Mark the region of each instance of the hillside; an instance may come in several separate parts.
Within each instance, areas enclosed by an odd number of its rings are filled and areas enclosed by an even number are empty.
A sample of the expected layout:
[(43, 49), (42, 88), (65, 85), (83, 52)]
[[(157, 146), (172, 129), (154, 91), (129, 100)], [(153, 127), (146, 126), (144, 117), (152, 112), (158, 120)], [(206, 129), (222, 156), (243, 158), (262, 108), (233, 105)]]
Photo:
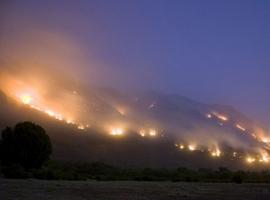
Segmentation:
[[(222, 166), (233, 168), (249, 168), (253, 166), (246, 164), (244, 157), (247, 151), (256, 153), (256, 149), (261, 148), (267, 151), (267, 146), (249, 133), (256, 124), (231, 107), (203, 104), (178, 95), (165, 95), (155, 92), (143, 93), (136, 96), (124, 95), (114, 89), (95, 89), (95, 93), (86, 93), (85, 98), (91, 99), (86, 107), (92, 109), (86, 111), (92, 115), (91, 119), (85, 120), (91, 125), (79, 127), (83, 125), (72, 123), (68, 123), (49, 114), (36, 109), (27, 104), (23, 104), (7, 96), (1, 91), (0, 96), (0, 128), (2, 129), (8, 125), (12, 126), (19, 121), (32, 121), (44, 127), (52, 139), (54, 150), (53, 159), (101, 161), (118, 165), (127, 166), (152, 167), (167, 167), (186, 166), (196, 168), (204, 167), (211, 168)], [(117, 121), (124, 125), (124, 129), (119, 136), (103, 127), (105, 123), (113, 123)], [(237, 122), (246, 127), (244, 131), (236, 127)], [(237, 151), (237, 155), (233, 154)]]

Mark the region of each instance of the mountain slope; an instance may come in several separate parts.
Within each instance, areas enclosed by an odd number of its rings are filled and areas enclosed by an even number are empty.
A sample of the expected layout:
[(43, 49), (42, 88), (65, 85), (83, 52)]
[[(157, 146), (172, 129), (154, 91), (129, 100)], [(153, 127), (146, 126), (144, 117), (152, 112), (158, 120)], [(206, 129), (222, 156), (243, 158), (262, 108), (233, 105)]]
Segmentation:
[[(0, 92), (0, 127), (1, 129), (8, 125), (11, 126), (20, 121), (32, 121), (39, 124), (44, 127), (51, 138), (53, 143), (54, 151), (53, 157), (56, 159), (64, 159), (96, 161), (101, 161), (119, 165), (135, 166), (168, 167), (184, 166), (193, 167), (213, 167), (226, 166), (232, 168), (242, 168), (247, 167), (239, 157), (232, 157), (232, 152), (236, 149), (241, 152), (247, 149), (263, 145), (248, 134), (243, 134), (242, 131), (235, 128), (235, 122), (239, 121), (247, 123), (251, 127), (253, 122), (232, 109), (224, 106), (210, 105), (195, 102), (184, 97), (175, 95), (164, 95), (156, 93), (146, 93), (133, 97), (127, 95), (123, 95), (116, 91), (112, 90), (96, 90), (94, 94), (88, 94), (96, 97), (91, 99), (93, 105), (99, 109), (91, 112), (98, 116), (95, 120), (91, 121), (91, 127), (81, 130), (74, 124), (68, 124), (63, 121), (57, 120), (37, 110), (33, 109), (28, 105), (22, 104), (8, 97), (2, 92)], [(101, 128), (106, 120), (113, 121), (125, 121), (129, 126), (125, 131), (125, 136), (115, 137), (109, 134), (106, 129)], [(218, 145), (226, 154), (219, 158), (211, 158), (207, 149), (212, 145)], [(192, 143), (196, 145), (196, 149), (191, 151), (186, 150), (184, 151), (178, 149), (180, 143)], [(142, 137), (138, 131), (143, 128), (146, 132), (150, 128), (155, 128), (157, 134), (153, 137), (149, 135)], [(227, 121), (222, 121), (214, 113), (219, 111), (228, 116), (232, 117)], [(118, 110), (121, 105), (123, 112)], [(206, 116), (211, 114), (211, 119)]]

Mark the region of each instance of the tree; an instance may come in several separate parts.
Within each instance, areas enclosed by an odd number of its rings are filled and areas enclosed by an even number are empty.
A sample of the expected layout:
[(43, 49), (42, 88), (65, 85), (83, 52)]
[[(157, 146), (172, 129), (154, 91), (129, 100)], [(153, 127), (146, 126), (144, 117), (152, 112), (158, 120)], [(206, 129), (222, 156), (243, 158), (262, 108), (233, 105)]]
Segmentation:
[(52, 152), (52, 147), (49, 136), (47, 135), (45, 131), (42, 127), (31, 122), (25, 122), (19, 123), (13, 129), (8, 127), (2, 131), (2, 139), (0, 142), (0, 159), (3, 165), (7, 166), (15, 164), (19, 164), (25, 169), (40, 168), (44, 162), (48, 160), (50, 155)]

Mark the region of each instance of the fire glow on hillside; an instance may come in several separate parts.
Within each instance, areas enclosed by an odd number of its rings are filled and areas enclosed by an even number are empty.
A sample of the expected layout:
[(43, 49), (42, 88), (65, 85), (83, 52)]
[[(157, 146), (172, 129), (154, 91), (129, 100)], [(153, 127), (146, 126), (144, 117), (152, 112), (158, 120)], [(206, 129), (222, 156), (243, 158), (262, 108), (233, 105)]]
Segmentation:
[(242, 131), (246, 131), (246, 129), (242, 126), (238, 124), (236, 124), (236, 128), (237, 128)]
[(228, 121), (228, 117), (224, 115), (214, 111), (213, 110), (212, 114), (219, 119), (223, 121)]
[(221, 151), (217, 148), (212, 151), (211, 152), (211, 156), (216, 157), (220, 157), (221, 155)]
[(124, 134), (124, 130), (121, 128), (112, 128), (112, 129), (110, 133), (111, 135), (116, 136), (120, 136)]
[[(19, 101), (25, 105), (29, 106), (29, 107), (38, 111), (42, 112), (48, 116), (60, 121), (64, 121), (68, 124), (72, 124), (76, 126), (80, 130), (84, 130), (89, 127), (89, 125), (74, 121), (70, 118), (66, 117), (63, 115), (50, 109), (45, 109), (38, 106), (34, 104), (35, 100), (31, 94), (25, 93), (20, 94), (22, 95), (17, 95)], [(200, 148), (194, 143), (186, 144), (180, 143), (182, 144), (175, 144), (175, 146), (181, 150), (185, 150), (186, 149), (191, 152), (200, 150), (201, 152), (208, 151), (210, 156), (218, 158), (224, 154), (219, 147), (210, 148), (206, 147), (204, 148)], [(269, 163), (270, 157), (266, 150), (260, 150), (260, 153), (252, 155), (246, 155), (245, 160), (248, 164), (252, 164), (256, 162), (263, 163)], [(152, 128), (147, 129), (139, 129), (138, 134), (142, 137), (148, 136), (153, 137), (157, 136), (157, 130)], [(119, 127), (111, 127), (109, 131), (108, 131), (110, 135), (115, 136), (123, 136), (126, 132), (123, 128)], [(206, 114), (206, 118), (210, 119), (214, 116), (221, 121), (225, 122), (230, 119), (226, 116), (214, 111), (210, 114)], [(247, 132), (247, 129), (236, 122), (235, 127), (243, 132)], [(257, 136), (255, 136), (261, 139), (257, 139), (267, 144), (270, 143), (268, 139)], [(232, 157), (237, 157), (238, 153), (234, 151)], [(216, 121), (220, 124), (221, 122)]]
[[(64, 88), (62, 92), (57, 90), (53, 92), (49, 91), (51, 87), (46, 88), (43, 84), (38, 84), (34, 87), (30, 87), (31, 84), (11, 78), (6, 80), (7, 86), (5, 92), (25, 106), (37, 111), (43, 113), (49, 117), (70, 125), (83, 132), (86, 133), (92, 122), (88, 117), (92, 114), (91, 111), (86, 112), (89, 103), (87, 98), (82, 96), (80, 91), (73, 88), (69, 90)], [(225, 129), (228, 127), (235, 129), (237, 133), (252, 137), (257, 142), (262, 144), (254, 149), (245, 149), (246, 154), (241, 154), (241, 159), (250, 164), (257, 163), (269, 163), (270, 137), (266, 134), (264, 130), (256, 130), (250, 129), (244, 122), (234, 120), (232, 116), (228, 113), (223, 113), (217, 110), (213, 110), (206, 113), (202, 113), (205, 119), (210, 121), (218, 125), (217, 129)], [(114, 121), (101, 120), (99, 126), (103, 127), (103, 131), (107, 134), (118, 139), (124, 138), (131, 133), (135, 133), (142, 138), (146, 140), (151, 138), (156, 139), (161, 138), (166, 132), (166, 127), (161, 126), (159, 121), (156, 123), (149, 123), (149, 121), (141, 121), (140, 126), (135, 122), (123, 122), (129, 120), (130, 115), (132, 115), (131, 109), (126, 105), (119, 104), (113, 106), (120, 115), (121, 117)], [(201, 138), (193, 137), (190, 141), (187, 134), (182, 137), (183, 141), (175, 145), (177, 149), (184, 151), (194, 152), (198, 151), (207, 152), (210, 157), (217, 159), (219, 159), (228, 153), (221, 148), (219, 138), (215, 138), (213, 142), (207, 141), (202, 141)], [(159, 109), (159, 105), (156, 101), (152, 101), (151, 106), (144, 108), (149, 112)], [(233, 158), (240, 158), (240, 153), (236, 150), (232, 153), (230, 153)], [(55, 95), (59, 95), (59, 98), (55, 98)], [(53, 93), (54, 95), (46, 95)], [(207, 137), (208, 140), (212, 138)], [(184, 141), (189, 141), (191, 142), (182, 142)], [(145, 116), (139, 116), (143, 118)], [(190, 135), (192, 136), (192, 131)]]
[(20, 98), (22, 102), (22, 103), (26, 104), (30, 104), (32, 101), (32, 96), (28, 94), (22, 94), (20, 97)]
[[(71, 118), (64, 116), (64, 115), (52, 110), (53, 109), (46, 109), (36, 105), (33, 103), (35, 102), (33, 96), (27, 93), (24, 93), (20, 95), (15, 95), (17, 96), (19, 101), (24, 104), (35, 110), (42, 112), (48, 116), (57, 120), (66, 122), (68, 124), (72, 124), (76, 126), (78, 130), (84, 130), (90, 127), (89, 126), (88, 124), (84, 124), (78, 121), (72, 120)], [(141, 129), (138, 133), (141, 137), (149, 136), (152, 137), (156, 137), (157, 135), (157, 130), (152, 128), (151, 128), (146, 131), (145, 129)], [(123, 128), (119, 127), (115, 126), (117, 127), (111, 127), (109, 131), (108, 129), (108, 133), (113, 136), (121, 136), (125, 134), (125, 130)]]
[[(255, 153), (253, 156), (247, 155), (245, 161), (250, 164), (257, 162), (264, 163), (268, 163), (270, 159), (268, 151), (267, 151), (263, 148), (262, 148), (258, 150), (260, 152)], [(269, 145), (270, 140), (268, 138), (252, 133), (247, 132), (248, 130), (243, 126), (237, 123), (236, 122), (235, 127), (237, 129), (250, 135), (259, 142), (262, 142), (267, 145), (267, 149), (269, 150), (270, 144)], [(230, 119), (227, 117), (217, 112), (213, 111), (212, 114), (222, 121), (227, 121)], [(212, 156), (215, 157), (220, 157), (221, 153), (221, 151), (217, 148), (216, 150), (211, 152), (210, 150), (209, 150)], [(206, 118), (211, 119), (212, 117), (212, 115), (210, 114), (206, 114)], [(233, 152), (233, 157), (237, 157), (238, 153), (237, 152)], [(219, 124), (222, 122), (216, 122)]]
[[(44, 113), (44, 114), (48, 115), (48, 116), (60, 121), (64, 121), (68, 124), (76, 124), (72, 120), (66, 117), (65, 117), (61, 114), (54, 111), (50, 109), (45, 109), (33, 104), (32, 105), (33, 97), (29, 94), (25, 93), (20, 96), (18, 96), (19, 100), (24, 104), (29, 106), (31, 108)], [(84, 129), (84, 125), (78, 125), (78, 129)]]

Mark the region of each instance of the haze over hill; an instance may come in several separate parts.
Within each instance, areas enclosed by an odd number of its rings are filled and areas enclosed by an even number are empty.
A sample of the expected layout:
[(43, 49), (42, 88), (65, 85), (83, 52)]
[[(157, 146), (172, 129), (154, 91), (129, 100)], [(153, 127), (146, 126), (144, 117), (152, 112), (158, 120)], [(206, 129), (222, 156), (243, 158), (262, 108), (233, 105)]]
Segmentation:
[(75, 6), (71, 0), (61, 1), (48, 0), (42, 3), (35, 0), (29, 0), (23, 1), (13, 0), (11, 1), (1, 1), (1, 20), (0, 53), (1, 73), (7, 67), (4, 63), (16, 70), (24, 69), (29, 75), (43, 68), (44, 74), (50, 70), (50, 81), (61, 79), (62, 74), (70, 73), (74, 82), (82, 82), (123, 89), (128, 91), (132, 88), (140, 90), (157, 90), (166, 93), (173, 93), (185, 95), (199, 101), (232, 105), (254, 119), (269, 124), (270, 114), (269, 75), (270, 77), (269, 59), (270, 41), (268, 36), (270, 31), (269, 20), (269, 13), (270, 3), (265, 1), (254, 2), (248, 1), (212, 2), (214, 1), (195, 2), (173, 1), (168, 3), (164, 1), (139, 1), (129, 2), (121, 0), (109, 1), (77, 1)]
[[(53, 142), (55, 151), (53, 155), (55, 159), (100, 161), (131, 166), (174, 167), (178, 166), (201, 167), (213, 167), (226, 166), (232, 168), (247, 168), (256, 161), (256, 165), (262, 161), (260, 168), (268, 165), (268, 141), (263, 141), (264, 135), (260, 132), (255, 136), (254, 131), (258, 130), (257, 124), (229, 106), (211, 105), (200, 103), (178, 95), (167, 95), (156, 92), (147, 92), (129, 95), (110, 88), (92, 88), (87, 91), (62, 90), (64, 95), (58, 97), (59, 101), (54, 100), (53, 106), (60, 105), (62, 109), (69, 111), (60, 114), (54, 111), (55, 107), (48, 108), (49, 99), (38, 102), (34, 99), (37, 95), (29, 97), (29, 102), (24, 102), (24, 96), (17, 96), (16, 92), (8, 96), (2, 92), (0, 96), (1, 105), (0, 110), (0, 127), (3, 128), (8, 125), (13, 125), (19, 121), (32, 121), (45, 127)], [(72, 113), (74, 117), (71, 122), (67, 117), (66, 113)], [(79, 99), (85, 103), (77, 105), (73, 103)], [(73, 98), (67, 98), (68, 91)], [(249, 163), (245, 160), (251, 159)]]

